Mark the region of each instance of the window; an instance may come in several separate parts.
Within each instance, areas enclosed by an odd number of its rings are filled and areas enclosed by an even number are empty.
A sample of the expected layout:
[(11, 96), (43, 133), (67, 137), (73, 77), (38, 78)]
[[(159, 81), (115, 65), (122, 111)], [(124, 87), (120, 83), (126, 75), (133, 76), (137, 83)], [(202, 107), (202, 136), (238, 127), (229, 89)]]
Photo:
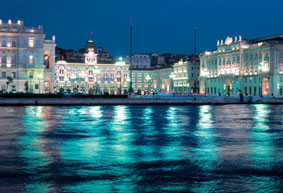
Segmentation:
[(34, 38), (29, 38), (28, 43), (29, 43), (29, 47), (32, 48), (34, 47)]
[(39, 89), (39, 85), (37, 84), (35, 84), (35, 89)]
[(2, 85), (2, 91), (5, 91), (6, 89), (6, 85)]
[(2, 55), (1, 59), (2, 63), (6, 63), (6, 60), (7, 56), (6, 55)]
[(16, 78), (16, 72), (12, 72), (12, 77), (15, 78)]
[(29, 64), (34, 64), (34, 59), (33, 55), (29, 55)]
[(16, 62), (16, 55), (12, 55), (12, 64), (15, 64)]
[(59, 69), (59, 74), (62, 75), (64, 75), (64, 69), (62, 68)]
[(2, 43), (2, 47), (6, 47), (6, 40), (3, 40)]
[(6, 78), (6, 72), (2, 72), (2, 78)]
[(15, 92), (16, 90), (16, 86), (14, 85), (12, 85), (12, 91)]
[(16, 41), (12, 41), (12, 47), (16, 47)]

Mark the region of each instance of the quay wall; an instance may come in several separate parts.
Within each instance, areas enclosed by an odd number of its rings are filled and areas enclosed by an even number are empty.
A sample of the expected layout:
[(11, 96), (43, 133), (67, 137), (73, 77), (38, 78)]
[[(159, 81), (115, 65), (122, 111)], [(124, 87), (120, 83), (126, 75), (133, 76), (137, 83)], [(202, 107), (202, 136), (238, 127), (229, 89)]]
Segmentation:
[(236, 97), (229, 97), (214, 96), (210, 97), (156, 97), (148, 98), (144, 97), (118, 98), (105, 98), (107, 99), (99, 98), (39, 98), (4, 98), (0, 99), (0, 106), (10, 106), (39, 105), (100, 105), (195, 105), (216, 104), (214, 105), (221, 104), (283, 104), (283, 98), (266, 98), (254, 97), (248, 96), (244, 97), (243, 101)]

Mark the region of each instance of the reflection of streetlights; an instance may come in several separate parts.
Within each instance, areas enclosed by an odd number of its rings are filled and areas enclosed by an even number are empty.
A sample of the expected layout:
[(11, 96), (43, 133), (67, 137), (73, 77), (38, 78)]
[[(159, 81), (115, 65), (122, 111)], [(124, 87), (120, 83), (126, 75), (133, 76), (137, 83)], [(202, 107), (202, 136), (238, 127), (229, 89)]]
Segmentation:
[(176, 77), (174, 73), (175, 72), (170, 72), (172, 73), (168, 76), (172, 79), (172, 89), (175, 90), (173, 89), (174, 83), (173, 82), (175, 77)]
[(150, 90), (149, 83), (151, 79), (150, 75), (147, 75), (146, 79), (148, 82), (148, 90), (150, 93)]
[(40, 81), (42, 77), (42, 74), (38, 74), (39, 84), (39, 95), (40, 93)]

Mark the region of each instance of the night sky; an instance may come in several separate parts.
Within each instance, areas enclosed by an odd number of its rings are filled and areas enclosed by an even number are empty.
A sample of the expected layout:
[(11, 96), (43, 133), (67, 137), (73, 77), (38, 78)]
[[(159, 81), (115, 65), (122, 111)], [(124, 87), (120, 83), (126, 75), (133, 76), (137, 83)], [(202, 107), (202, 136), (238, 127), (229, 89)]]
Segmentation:
[(38, 0), (1, 0), (1, 7), (0, 18), (6, 22), (9, 18), (14, 22), (19, 19), (24, 20), (26, 26), (31, 27), (43, 26), (47, 39), (51, 39), (51, 35), (56, 35), (56, 41), (58, 46), (68, 49), (78, 49), (85, 46), (85, 42), (90, 38), (90, 31), (94, 31), (94, 38), (96, 46), (102, 46), (113, 55), (117, 56), (129, 54), (129, 26), (131, 15), (133, 18), (133, 53), (149, 53), (153, 52), (162, 53), (179, 53), (192, 54), (194, 49), (194, 24), (197, 24), (198, 42), (197, 53), (216, 48), (217, 39), (225, 39), (228, 35), (232, 36), (241, 35), (243, 39), (251, 39), (270, 35), (283, 34), (283, 13), (282, 9), (283, 5), (283, 0), (50, 0), (46, 1)]

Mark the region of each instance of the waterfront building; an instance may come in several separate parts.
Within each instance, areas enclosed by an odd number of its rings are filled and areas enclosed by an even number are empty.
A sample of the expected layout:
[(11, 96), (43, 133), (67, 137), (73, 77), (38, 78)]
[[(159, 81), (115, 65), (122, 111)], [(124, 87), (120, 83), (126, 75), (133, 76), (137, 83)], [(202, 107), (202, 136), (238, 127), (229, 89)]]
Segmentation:
[(172, 93), (173, 91), (173, 82), (172, 78), (170, 78), (171, 73), (172, 75), (173, 69), (172, 67), (160, 67), (162, 68), (155, 69), (153, 70), (152, 79), (153, 80), (152, 83), (153, 92), (158, 93)]
[[(45, 35), (42, 27), (34, 28), (26, 28), (23, 21), (19, 20), (14, 24), (10, 19), (6, 23), (0, 19), (0, 88), (2, 92), (22, 92), (45, 93), (53, 92), (54, 69), (55, 59), (55, 36), (53, 36), (52, 40), (45, 40)], [(7, 86), (7, 78), (11, 78), (14, 80)]]
[(283, 35), (278, 35), (250, 40), (243, 40), (240, 36), (233, 39), (231, 36), (226, 38), (225, 42), (222, 40), (217, 42), (217, 49), (212, 51), (206, 51), (200, 55), (200, 62), (201, 66), (200, 73), (200, 89), (201, 93), (221, 95), (237, 95), (240, 91), (244, 94), (248, 95), (265, 96), (283, 96)]
[(153, 71), (150, 69), (132, 69), (132, 87), (135, 93), (138, 94), (144, 94), (148, 93), (152, 91), (152, 77)]
[(96, 49), (93, 40), (88, 40), (86, 46), (86, 51), (85, 55), (84, 60), (60, 60), (56, 62), (55, 71), (55, 92), (67, 92), (69, 93), (78, 92), (86, 94), (126, 94), (128, 91), (129, 83), (129, 65), (124, 62), (122, 58), (116, 61), (115, 60), (109, 61), (105, 60), (102, 62), (98, 58), (99, 53), (96, 53)]
[(171, 93), (172, 91), (173, 85), (172, 78), (171, 80), (170, 76), (172, 73), (173, 68), (171, 67), (163, 67), (161, 68), (141, 69), (134, 69), (132, 70), (132, 74), (133, 88), (135, 93), (137, 94), (158, 93)]
[(185, 61), (182, 59), (178, 62), (173, 65), (173, 72), (171, 76), (173, 80), (174, 93), (183, 94), (199, 93), (199, 84), (198, 79), (200, 72), (200, 62), (198, 57), (194, 55), (189, 57), (189, 60)]

